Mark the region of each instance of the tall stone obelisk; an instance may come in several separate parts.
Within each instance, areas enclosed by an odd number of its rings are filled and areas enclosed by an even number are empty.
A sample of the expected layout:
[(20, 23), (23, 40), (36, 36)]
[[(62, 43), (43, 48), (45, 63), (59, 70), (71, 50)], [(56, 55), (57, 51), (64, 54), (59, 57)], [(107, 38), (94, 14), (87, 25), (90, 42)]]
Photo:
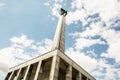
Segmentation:
[(65, 22), (66, 20), (65, 19), (67, 14), (67, 10), (66, 12), (65, 10), (61, 8), (61, 10), (59, 20), (55, 34), (53, 42), (53, 45), (51, 50), (53, 50), (57, 49), (63, 52), (64, 54), (65, 44)]

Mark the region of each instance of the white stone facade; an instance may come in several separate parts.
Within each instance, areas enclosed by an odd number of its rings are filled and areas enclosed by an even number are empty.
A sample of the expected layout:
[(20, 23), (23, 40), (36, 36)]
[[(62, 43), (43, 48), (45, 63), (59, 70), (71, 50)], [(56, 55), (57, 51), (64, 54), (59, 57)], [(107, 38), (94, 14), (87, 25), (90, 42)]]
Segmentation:
[(95, 80), (95, 78), (91, 76), (91, 75), (78, 65), (71, 59), (66, 55), (59, 50), (56, 50), (52, 51), (37, 57), (28, 61), (18, 65), (10, 69), (5, 79), (6, 80)]

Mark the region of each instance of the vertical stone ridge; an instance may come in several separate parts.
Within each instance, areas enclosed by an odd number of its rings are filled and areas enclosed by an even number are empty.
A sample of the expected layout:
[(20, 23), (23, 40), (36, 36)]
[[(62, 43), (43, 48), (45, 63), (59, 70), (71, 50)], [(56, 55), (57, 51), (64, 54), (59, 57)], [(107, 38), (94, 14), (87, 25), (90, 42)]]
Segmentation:
[(59, 18), (59, 20), (56, 31), (54, 37), (52, 48), (51, 50), (59, 49), (60, 51), (64, 52), (65, 46), (65, 22), (66, 20), (65, 19), (67, 14), (67, 10), (66, 12), (65, 10), (61, 8), (61, 13), (59, 14), (61, 14)]

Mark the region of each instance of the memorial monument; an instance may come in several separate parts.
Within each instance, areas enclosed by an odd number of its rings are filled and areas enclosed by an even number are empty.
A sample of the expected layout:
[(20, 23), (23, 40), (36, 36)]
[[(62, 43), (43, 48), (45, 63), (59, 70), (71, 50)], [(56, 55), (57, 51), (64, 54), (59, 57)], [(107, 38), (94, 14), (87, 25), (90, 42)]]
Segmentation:
[(10, 69), (8, 73), (5, 78), (5, 80), (97, 80), (87, 72), (81, 67), (77, 64), (70, 58), (64, 53), (65, 43), (65, 20), (67, 13), (68, 12), (61, 8), (61, 10), (59, 20), (55, 34), (53, 44), (51, 49), (52, 50), (48, 52), (32, 59), (20, 64), (15, 66), (11, 68)]

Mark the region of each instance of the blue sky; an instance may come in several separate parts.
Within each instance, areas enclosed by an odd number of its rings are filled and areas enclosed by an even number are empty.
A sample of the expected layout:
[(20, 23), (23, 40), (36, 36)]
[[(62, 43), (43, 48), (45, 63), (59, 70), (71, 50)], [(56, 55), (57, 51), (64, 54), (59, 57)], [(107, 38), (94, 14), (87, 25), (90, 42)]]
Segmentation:
[(44, 53), (50, 50), (52, 43), (52, 41), (58, 21), (59, 17), (59, 11), (61, 7), (66, 8), (64, 9), (68, 10), (68, 14), (66, 17), (66, 37), (65, 50), (66, 54), (70, 57), (77, 63), (81, 66), (91, 74), (98, 80), (120, 80), (120, 73), (117, 71), (120, 71), (120, 48), (119, 50), (120, 44), (120, 11), (119, 0), (99, 0), (101, 1), (95, 0), (42, 0), (0, 0), (0, 80), (3, 80), (9, 68), (36, 56)]

